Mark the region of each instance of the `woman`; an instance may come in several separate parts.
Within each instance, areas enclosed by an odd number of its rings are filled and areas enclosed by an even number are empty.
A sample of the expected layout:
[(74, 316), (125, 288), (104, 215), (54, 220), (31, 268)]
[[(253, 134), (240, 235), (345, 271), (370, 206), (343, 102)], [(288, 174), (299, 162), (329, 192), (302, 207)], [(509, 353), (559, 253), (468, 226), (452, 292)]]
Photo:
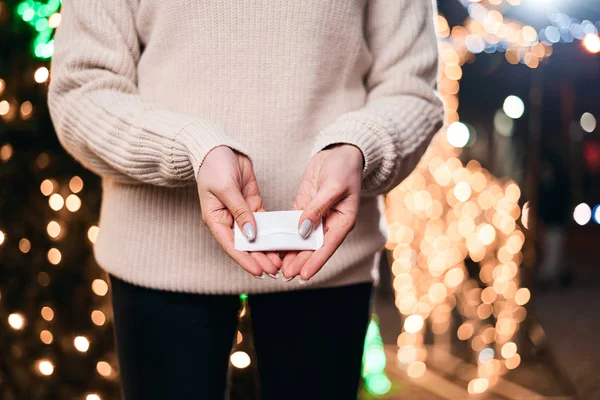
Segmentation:
[[(202, 0), (65, 0), (56, 38), (49, 95), (50, 112), (62, 146), (82, 164), (103, 178), (103, 198), (94, 257), (110, 278), (121, 379), (125, 399), (223, 398), (229, 353), (234, 335), (239, 292), (249, 293), (262, 399), (355, 398), (360, 376), (362, 351), (378, 250), (384, 245), (376, 196), (398, 185), (413, 169), (443, 121), (443, 106), (436, 92), (437, 59), (433, 1), (389, 0)], [(320, 250), (282, 253), (238, 252), (233, 245), (233, 225), (236, 221), (250, 241), (257, 233), (253, 211), (303, 209), (298, 228), (305, 237), (323, 217), (326, 238)]]

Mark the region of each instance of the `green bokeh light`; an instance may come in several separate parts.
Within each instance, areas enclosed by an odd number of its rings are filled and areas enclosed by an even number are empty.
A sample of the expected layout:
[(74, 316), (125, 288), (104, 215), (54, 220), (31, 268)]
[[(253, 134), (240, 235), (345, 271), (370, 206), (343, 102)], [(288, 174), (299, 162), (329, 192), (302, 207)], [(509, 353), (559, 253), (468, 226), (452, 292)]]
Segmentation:
[(23, 20), (27, 22), (32, 20), (35, 15), (35, 11), (31, 8), (27, 8), (23, 13), (22, 17), (23, 19)]
[(47, 18), (41, 18), (36, 22), (35, 27), (38, 32), (40, 32), (48, 28), (49, 27)]
[(386, 359), (380, 332), (377, 315), (373, 314), (366, 333), (364, 347), (362, 373), (367, 391), (373, 395), (379, 396), (384, 395), (390, 391), (391, 387), (391, 383), (384, 372), (386, 364)]
[(367, 350), (365, 359), (364, 368), (367, 374), (367, 375), (381, 373), (384, 369), (386, 365), (386, 359), (384, 351), (381, 347), (374, 347)]
[(59, 11), (62, 0), (48, 0), (47, 2), (30, 0), (20, 2), (16, 8), (16, 12), (22, 20), (34, 28), (38, 33), (34, 39), (32, 45), (32, 52), (35, 57), (43, 59), (50, 59), (54, 53), (54, 43), (52, 37), (55, 29), (49, 27), (48, 17)]
[(371, 375), (365, 379), (367, 383), (366, 387), (368, 391), (372, 394), (377, 395), (384, 395), (390, 391), (391, 387), (391, 383), (389, 379), (385, 375), (380, 373), (381, 374), (377, 374)]

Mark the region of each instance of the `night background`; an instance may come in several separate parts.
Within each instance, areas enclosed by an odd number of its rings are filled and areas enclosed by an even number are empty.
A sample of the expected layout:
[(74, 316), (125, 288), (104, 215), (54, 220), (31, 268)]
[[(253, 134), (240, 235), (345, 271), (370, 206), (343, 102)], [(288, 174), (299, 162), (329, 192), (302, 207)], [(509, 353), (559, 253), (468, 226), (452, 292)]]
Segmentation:
[[(385, 197), (382, 227), (389, 235), (380, 266), (382, 279), (374, 301), (373, 318), (365, 340), (361, 399), (600, 399), (600, 349), (596, 339), (600, 328), (600, 268), (600, 129), (596, 127), (600, 112), (600, 3), (596, 0), (438, 0), (437, 29), (440, 42), (440, 91), (446, 104), (446, 123), (415, 172)], [(46, 99), (54, 30), (60, 23), (60, 0), (0, 0), (0, 400), (25, 399), (119, 400), (119, 375), (112, 334), (112, 317), (106, 277), (92, 256), (101, 199), (101, 179), (81, 166), (61, 148), (50, 121)], [(231, 399), (259, 399), (249, 319), (252, 313), (241, 294), (240, 327), (230, 360)]]

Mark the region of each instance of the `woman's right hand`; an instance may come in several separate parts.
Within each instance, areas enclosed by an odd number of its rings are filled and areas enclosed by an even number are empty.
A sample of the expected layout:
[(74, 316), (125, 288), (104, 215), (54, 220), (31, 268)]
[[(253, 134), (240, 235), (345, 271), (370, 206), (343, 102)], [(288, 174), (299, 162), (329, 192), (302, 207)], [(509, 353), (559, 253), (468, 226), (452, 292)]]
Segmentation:
[(253, 240), (256, 236), (256, 222), (252, 212), (264, 211), (263, 205), (251, 162), (246, 156), (226, 146), (218, 146), (211, 150), (205, 158), (199, 170), (197, 182), (203, 222), (207, 225), (218, 242), (229, 256), (247, 271), (257, 277), (263, 277), (263, 271), (274, 278), (282, 264), (280, 257), (274, 252), (255, 252), (239, 251), (234, 248), (234, 236), (233, 225), (235, 220), (248, 240)]

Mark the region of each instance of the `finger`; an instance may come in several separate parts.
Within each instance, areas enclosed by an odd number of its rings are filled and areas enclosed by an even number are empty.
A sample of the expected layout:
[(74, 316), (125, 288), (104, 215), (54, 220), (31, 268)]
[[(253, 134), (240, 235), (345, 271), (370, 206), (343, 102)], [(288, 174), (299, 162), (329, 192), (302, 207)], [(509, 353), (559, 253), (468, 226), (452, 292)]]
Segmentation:
[(260, 251), (251, 251), (249, 254), (259, 263), (263, 271), (264, 271), (269, 275), (274, 278), (278, 270), (278, 268), (273, 265), (272, 261), (266, 256), (264, 252)]
[(307, 238), (320, 221), (325, 217), (327, 213), (342, 197), (344, 193), (344, 188), (328, 185), (321, 188), (310, 202), (306, 206), (299, 219), (298, 232), (303, 238)]
[(310, 250), (305, 250), (299, 252), (295, 258), (289, 263), (283, 273), (287, 280), (292, 279), (300, 274), (300, 272), (305, 263), (310, 257), (314, 251)]
[(266, 255), (276, 268), (278, 270), (280, 269), (282, 265), (282, 261), (278, 254), (275, 252), (267, 252)]
[(252, 211), (238, 187), (231, 186), (219, 191), (216, 195), (229, 211), (237, 224), (248, 241), (253, 241), (256, 237), (256, 222)]
[(303, 265), (299, 273), (302, 280), (306, 281), (313, 277), (324, 265), (335, 252), (344, 240), (350, 230), (342, 229), (330, 228), (325, 235), (323, 246), (312, 253), (310, 257)]
[[(282, 262), (281, 271), (282, 273), (291, 263), (298, 254), (298, 252), (296, 251), (289, 251), (283, 256), (283, 260), (280, 261)], [(285, 276), (284, 274), (284, 278), (285, 280)]]
[(244, 269), (251, 274), (257, 277), (262, 276), (264, 270), (258, 262), (247, 252), (240, 251), (234, 249), (233, 233), (232, 229), (228, 226), (209, 220), (208, 219), (207, 225), (218, 242), (228, 255)]

